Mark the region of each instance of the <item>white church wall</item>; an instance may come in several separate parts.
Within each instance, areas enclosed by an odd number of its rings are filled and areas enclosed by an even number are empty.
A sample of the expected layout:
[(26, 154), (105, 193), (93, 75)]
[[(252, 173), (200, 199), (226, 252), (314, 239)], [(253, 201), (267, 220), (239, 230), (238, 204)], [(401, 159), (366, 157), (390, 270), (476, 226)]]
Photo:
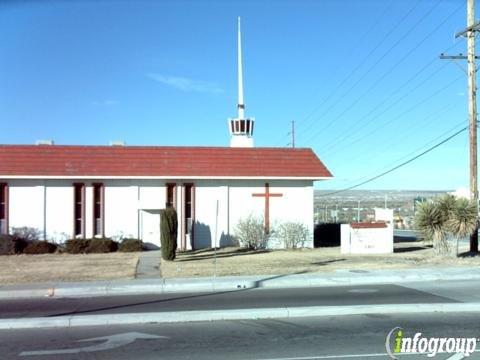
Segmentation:
[[(80, 182), (85, 183), (85, 219), (86, 237), (93, 236), (93, 183), (100, 182), (104, 184), (104, 212), (105, 236), (118, 240), (124, 237), (141, 237), (142, 232), (140, 215), (142, 211), (156, 211), (165, 207), (166, 195), (165, 182), (175, 182), (177, 186), (177, 208), (179, 219), (179, 244), (181, 243), (182, 189), (183, 180), (166, 181), (162, 180), (50, 180), (9, 180), (9, 228), (26, 226), (38, 229), (42, 235), (45, 230), (48, 239), (61, 242), (73, 236), (73, 183)], [(245, 218), (251, 214), (263, 219), (265, 206), (265, 197), (252, 197), (253, 192), (263, 194), (265, 190), (265, 180), (189, 180), (195, 184), (195, 248), (235, 245), (234, 232), (239, 220)], [(288, 221), (304, 223), (308, 228), (312, 238), (306, 246), (313, 247), (313, 187), (311, 181), (269, 181), (271, 193), (283, 193), (282, 197), (270, 197), (270, 220), (271, 228)], [(272, 242), (272, 247), (281, 247), (281, 244)], [(218, 199), (218, 221), (215, 213)]]
[(162, 180), (144, 180), (139, 183), (139, 202), (138, 207), (141, 209), (161, 209), (165, 208), (166, 198), (165, 182)]
[[(195, 213), (194, 246), (196, 249), (201, 248), (232, 245), (229, 235), (228, 222), (228, 186), (226, 181), (202, 180), (195, 183), (196, 187), (195, 194)], [(217, 200), (218, 202), (218, 218), (217, 215)]]
[(93, 236), (93, 188), (90, 182), (85, 182), (85, 220), (84, 218), (85, 224), (85, 234), (86, 238), (92, 238)]
[(73, 204), (74, 194), (72, 184), (71, 182), (62, 180), (46, 180), (46, 227), (47, 239), (60, 243), (72, 238), (73, 228), (74, 209)]
[[(303, 223), (309, 230), (310, 236), (305, 246), (313, 247), (313, 181), (279, 181), (268, 181), (270, 189), (270, 193), (281, 193), (282, 197), (270, 197), (270, 228), (272, 229), (284, 222), (294, 222)], [(230, 231), (234, 234), (236, 226), (241, 219), (245, 218), (251, 214), (257, 217), (263, 218), (265, 209), (265, 197), (253, 197), (252, 194), (257, 193), (261, 194), (265, 193), (265, 181), (259, 180), (253, 180), (251, 181), (234, 181), (230, 182), (230, 204), (229, 225)], [(272, 237), (270, 246), (274, 248), (279, 248), (283, 247), (279, 240)]]
[(139, 237), (138, 210), (139, 181), (121, 180), (109, 180), (103, 182), (105, 187), (104, 189), (105, 199), (104, 211), (105, 221), (105, 236), (118, 240), (129, 237), (135, 238)]
[(9, 182), (9, 228), (28, 227), (35, 228), (43, 234), (44, 228), (44, 181), (16, 180)]

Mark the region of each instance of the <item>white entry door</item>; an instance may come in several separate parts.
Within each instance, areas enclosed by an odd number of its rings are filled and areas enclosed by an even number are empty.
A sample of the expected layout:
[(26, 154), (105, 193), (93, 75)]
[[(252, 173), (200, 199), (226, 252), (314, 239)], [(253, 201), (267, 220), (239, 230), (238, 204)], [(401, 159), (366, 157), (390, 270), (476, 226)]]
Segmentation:
[(142, 241), (148, 245), (153, 245), (159, 248), (161, 244), (160, 241), (160, 210), (142, 210), (141, 214), (142, 216)]

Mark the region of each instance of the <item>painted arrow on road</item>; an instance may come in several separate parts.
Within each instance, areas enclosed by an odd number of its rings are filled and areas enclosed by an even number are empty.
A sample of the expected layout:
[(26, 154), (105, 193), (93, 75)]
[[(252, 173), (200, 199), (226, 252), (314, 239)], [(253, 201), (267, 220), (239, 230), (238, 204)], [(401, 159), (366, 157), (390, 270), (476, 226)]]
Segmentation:
[(132, 343), (137, 339), (161, 339), (159, 338), (167, 339), (168, 337), (135, 332), (129, 332), (101, 337), (78, 340), (78, 342), (91, 342), (95, 341), (106, 340), (105, 342), (99, 344), (77, 348), (66, 349), (50, 350), (28, 351), (24, 351), (19, 354), (21, 356), (38, 356), (43, 355), (66, 354), (74, 354), (82, 352), (92, 352), (108, 350), (126, 345)]
[(465, 357), (467, 356), (462, 353), (457, 353), (452, 356), (446, 359), (447, 360), (461, 360), (467, 358)]

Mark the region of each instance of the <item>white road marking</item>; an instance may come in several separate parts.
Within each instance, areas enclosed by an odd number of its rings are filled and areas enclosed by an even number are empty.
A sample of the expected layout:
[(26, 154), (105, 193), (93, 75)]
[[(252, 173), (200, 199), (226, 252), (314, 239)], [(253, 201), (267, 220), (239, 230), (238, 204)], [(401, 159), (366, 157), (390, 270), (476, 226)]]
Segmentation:
[[(349, 358), (352, 359), (356, 358), (377, 357), (383, 357), (387, 359), (390, 357), (387, 353), (373, 353), (371, 354), (356, 354), (334, 355), (325, 355), (302, 357), (275, 358), (271, 358), (255, 359), (258, 360), (312, 360), (335, 359), (345, 359)], [(452, 356), (444, 360), (461, 360), (467, 357), (461, 353), (457, 353)], [(428, 353), (397, 353), (394, 355), (404, 357), (404, 356), (423, 355), (428, 355)], [(476, 350), (473, 352), (480, 352), (480, 350)]]
[(347, 292), (352, 293), (374, 293), (380, 291), (377, 289), (352, 289), (347, 291)]
[(38, 356), (43, 355), (66, 354), (74, 354), (82, 352), (92, 352), (108, 350), (126, 345), (131, 343), (138, 339), (152, 339), (169, 338), (167, 337), (135, 332), (128, 332), (130, 333), (125, 333), (94, 338), (78, 340), (80, 342), (89, 342), (93, 341), (106, 340), (105, 342), (99, 344), (77, 348), (66, 349), (50, 350), (28, 351), (24, 351), (19, 354), (21, 356)]
[(457, 353), (452, 356), (446, 359), (447, 360), (461, 360), (467, 357), (462, 353)]

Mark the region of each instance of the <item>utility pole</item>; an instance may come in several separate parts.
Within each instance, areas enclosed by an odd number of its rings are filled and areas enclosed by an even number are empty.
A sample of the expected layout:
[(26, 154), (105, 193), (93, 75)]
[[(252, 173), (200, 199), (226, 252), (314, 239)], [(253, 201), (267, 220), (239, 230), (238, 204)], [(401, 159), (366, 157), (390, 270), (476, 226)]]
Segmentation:
[[(475, 47), (475, 31), (474, 27), (475, 23), (475, 5), (474, 0), (467, 0), (467, 30), (467, 40), (468, 88), (469, 131), (470, 145), (470, 196), (478, 206), (478, 193), (477, 170), (477, 120), (476, 97), (476, 70)], [(474, 252), (478, 252), (478, 222), (475, 230), (470, 239), (470, 251)]]
[(357, 221), (359, 224), (360, 220), (360, 200), (358, 200), (357, 209)]
[[(478, 57), (475, 52), (475, 33), (480, 30), (480, 22), (475, 22), (475, 0), (467, 0), (467, 28), (454, 36), (457, 38), (464, 35), (467, 39), (467, 57), (461, 54), (456, 56), (440, 55), (440, 59), (449, 59), (453, 60), (462, 59), (467, 59), (468, 94), (469, 130), (469, 149), (470, 171), (469, 183), (470, 185), (470, 198), (478, 205), (477, 152), (477, 120), (476, 97), (476, 60)], [(470, 252), (478, 252), (478, 220), (477, 226), (470, 238)]]

